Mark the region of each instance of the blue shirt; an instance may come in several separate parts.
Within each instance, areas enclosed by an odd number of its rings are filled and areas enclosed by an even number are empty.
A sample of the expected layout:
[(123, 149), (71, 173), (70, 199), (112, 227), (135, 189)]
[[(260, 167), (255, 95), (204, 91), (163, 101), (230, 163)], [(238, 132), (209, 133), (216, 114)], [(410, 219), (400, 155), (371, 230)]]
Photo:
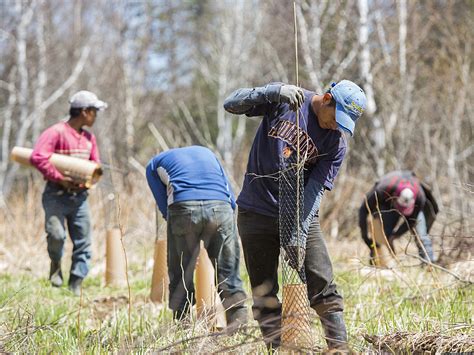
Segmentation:
[(229, 202), (234, 210), (235, 208), (235, 199), (226, 175), (222, 166), (212, 151), (207, 148), (199, 146), (192, 146), (188, 147), (172, 149), (159, 154), (150, 160), (146, 168), (146, 175), (148, 183), (160, 210), (164, 218), (167, 219), (167, 206), (176, 202), (196, 200), (219, 200)]
[(250, 153), (242, 190), (236, 204), (246, 209), (265, 215), (278, 217), (278, 210), (279, 172), (287, 166), (290, 159), (295, 160), (298, 133), (300, 137), (300, 157), (305, 157), (304, 185), (304, 218), (311, 217), (318, 208), (324, 189), (331, 190), (347, 149), (347, 143), (344, 134), (340, 131), (321, 128), (311, 105), (314, 92), (304, 90), (305, 98), (299, 119), (299, 132), (296, 123), (296, 113), (290, 110), (288, 104), (279, 103), (280, 82), (262, 87), (238, 89), (226, 99), (224, 106), (227, 111), (236, 114), (245, 114), (249, 116), (264, 116), (256, 134)]

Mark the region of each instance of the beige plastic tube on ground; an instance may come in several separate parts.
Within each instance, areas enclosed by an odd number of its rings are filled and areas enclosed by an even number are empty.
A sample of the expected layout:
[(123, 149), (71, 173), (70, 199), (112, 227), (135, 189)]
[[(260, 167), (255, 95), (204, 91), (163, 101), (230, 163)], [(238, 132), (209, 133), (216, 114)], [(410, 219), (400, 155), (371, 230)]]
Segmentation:
[[(62, 174), (78, 180), (84, 183), (87, 188), (98, 182), (102, 174), (102, 170), (99, 164), (89, 160), (58, 154), (53, 154), (49, 160)], [(13, 147), (11, 154), (11, 159), (19, 163), (27, 166), (31, 166), (30, 159), (33, 150), (29, 148), (19, 147)]]
[(282, 300), (283, 298), (282, 307), (281, 338), (282, 346), (288, 348), (288, 350), (301, 348), (310, 349), (314, 348), (314, 333), (311, 324), (310, 308), (307, 296), (307, 285), (302, 283), (300, 284), (294, 284), (284, 285), (283, 287)]
[(107, 231), (106, 246), (106, 286), (114, 286), (118, 287), (126, 285), (126, 269), (125, 256), (121, 241), (121, 232), (119, 228), (114, 228)]
[(167, 259), (167, 239), (161, 239), (163, 240), (158, 239), (155, 243), (154, 258), (154, 265), (153, 269), (151, 289), (150, 298), (152, 302), (159, 303), (164, 303), (167, 299), (168, 278)]
[(200, 253), (197, 262), (195, 272), (196, 307), (197, 314), (198, 318), (208, 318), (210, 322), (209, 326), (221, 329), (225, 328), (226, 324), (225, 316), (223, 307), (215, 285), (214, 269), (205, 248), (201, 245)]

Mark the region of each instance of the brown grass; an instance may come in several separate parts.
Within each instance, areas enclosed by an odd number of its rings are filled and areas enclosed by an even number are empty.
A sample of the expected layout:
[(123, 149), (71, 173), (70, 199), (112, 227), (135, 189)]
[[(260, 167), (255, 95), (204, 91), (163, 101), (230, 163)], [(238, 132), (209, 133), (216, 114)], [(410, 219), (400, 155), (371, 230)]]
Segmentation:
[(430, 354), (453, 353), (468, 353), (474, 351), (474, 338), (468, 334), (458, 334), (452, 335), (430, 332), (420, 332), (416, 333), (404, 332), (397, 332), (392, 334), (381, 336), (377, 336), (363, 335), (368, 342), (372, 343), (377, 350), (400, 354)]
[[(90, 201), (93, 225), (93, 254), (91, 276), (105, 275), (105, 238), (107, 229), (120, 225), (123, 233), (123, 240), (134, 281), (146, 283), (145, 290), (151, 281), (155, 235), (155, 203), (143, 176), (138, 174), (130, 174), (123, 178), (115, 178), (113, 187), (106, 176), (90, 193)], [(348, 301), (354, 298), (367, 287), (390, 292), (390, 284), (401, 277), (406, 277), (405, 272), (419, 268), (420, 261), (414, 256), (418, 254), (413, 240), (407, 237), (397, 241), (396, 246), (401, 264), (394, 270), (387, 270), (387, 275), (368, 267), (368, 249), (362, 241), (357, 224), (357, 212), (364, 195), (371, 185), (345, 175), (338, 182), (338, 187), (334, 192), (327, 193), (322, 205), (321, 215), (322, 225), (335, 269), (357, 274), (371, 282), (365, 282), (352, 294), (346, 294)], [(41, 204), (41, 196), (44, 183), (35, 176), (18, 185), (7, 202), (7, 209), (0, 210), (0, 273), (16, 275), (26, 273), (36, 278), (45, 278), (49, 269), (44, 229), (44, 215)], [(442, 211), (432, 230), (435, 251), (441, 258), (442, 266), (461, 275), (464, 280), (473, 276), (472, 248), (473, 238), (472, 228), (467, 218)], [(363, 337), (377, 349), (384, 351), (413, 353), (425, 351), (468, 351), (472, 351), (473, 342), (470, 331), (462, 331), (445, 334), (433, 332), (400, 332), (393, 328), (385, 334), (376, 336), (367, 334)], [(192, 334), (201, 334), (195, 337), (191, 336), (155, 350), (170, 352), (183, 350), (183, 343), (192, 344), (192, 348), (209, 352), (216, 351), (243, 352), (255, 350), (257, 343), (261, 341), (259, 333), (254, 324), (240, 333), (241, 340), (233, 345), (228, 344), (224, 333), (214, 333), (204, 336), (202, 332), (193, 330), (203, 328), (206, 322), (197, 322), (191, 326)], [(101, 323), (115, 318), (118, 311), (130, 304), (132, 298), (121, 295), (105, 297), (99, 296), (89, 300), (94, 319)], [(159, 314), (161, 309), (150, 303), (147, 296), (143, 294), (133, 295), (133, 313)], [(443, 285), (451, 285), (453, 280), (450, 274), (440, 272), (435, 283), (442, 290)], [(71, 242), (67, 241), (63, 272), (67, 270), (71, 252)], [(169, 335), (179, 325), (168, 323), (164, 332)], [(116, 220), (117, 197), (120, 193), (120, 221)], [(427, 279), (423, 271), (413, 283), (423, 283)], [(162, 223), (159, 232), (162, 236), (166, 233), (166, 224)], [(354, 282), (353, 278), (340, 280), (341, 284)]]

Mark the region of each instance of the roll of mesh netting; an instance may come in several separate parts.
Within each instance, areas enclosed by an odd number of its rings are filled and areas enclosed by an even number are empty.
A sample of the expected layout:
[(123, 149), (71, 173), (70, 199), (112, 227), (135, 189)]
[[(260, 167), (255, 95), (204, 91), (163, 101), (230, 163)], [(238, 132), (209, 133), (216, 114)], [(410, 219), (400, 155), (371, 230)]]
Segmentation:
[(312, 349), (314, 345), (314, 333), (312, 327), (312, 320), (306, 288), (306, 284), (302, 283), (297, 284), (289, 284), (283, 285), (283, 296), (281, 329), (281, 341), (282, 345), (290, 349)]
[(304, 173), (304, 164), (298, 163), (297, 154), (294, 152), (282, 161), (279, 177), (279, 226), (281, 253), (282, 275), (282, 297), (281, 344), (289, 350), (313, 349), (315, 336), (312, 328), (311, 311), (307, 294), (307, 288), (304, 267), (304, 262), (306, 243), (306, 237), (302, 230), (303, 215)]

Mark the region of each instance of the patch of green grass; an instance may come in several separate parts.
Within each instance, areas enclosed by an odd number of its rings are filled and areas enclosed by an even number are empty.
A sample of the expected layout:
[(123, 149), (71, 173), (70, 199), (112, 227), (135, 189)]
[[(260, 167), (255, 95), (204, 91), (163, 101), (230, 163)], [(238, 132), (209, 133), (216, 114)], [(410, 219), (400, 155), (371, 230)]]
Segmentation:
[(352, 345), (356, 349), (362, 350), (367, 348), (367, 344), (364, 340), (363, 335), (384, 335), (402, 331), (417, 333), (424, 332), (442, 332), (454, 334), (473, 334), (472, 319), (473, 312), (474, 286), (465, 284), (442, 284), (439, 279), (440, 275), (435, 272), (431, 273), (419, 268), (414, 269), (408, 272), (391, 275), (389, 279), (385, 276), (379, 274), (383, 271), (373, 269), (373, 275), (369, 276), (356, 272), (345, 272), (339, 275), (338, 280), (345, 295), (346, 319)]
[[(189, 324), (173, 321), (171, 311), (165, 307), (152, 304), (148, 300), (150, 289), (150, 279), (145, 279), (142, 271), (137, 268), (137, 272), (131, 272), (130, 282), (132, 297), (130, 333), (129, 334), (128, 293), (127, 288), (113, 288), (103, 287), (103, 277), (88, 277), (84, 283), (82, 300), (72, 295), (65, 286), (61, 288), (52, 288), (47, 279), (36, 279), (26, 275), (0, 275), (0, 348), (7, 352), (36, 353), (62, 353), (79, 352), (92, 353), (127, 352), (141, 353), (163, 350), (194, 352), (213, 352), (236, 348), (240, 352), (266, 352), (263, 342), (255, 341), (260, 335), (255, 322), (251, 323), (246, 332), (230, 336), (210, 332), (204, 321), (196, 321)], [(336, 279), (339, 289), (345, 298), (345, 315), (351, 346), (356, 351), (370, 350), (370, 344), (364, 340), (363, 335), (382, 335), (402, 331), (416, 332), (443, 331), (449, 334), (472, 334), (472, 301), (474, 294), (472, 286), (440, 282), (438, 275), (419, 268), (392, 275), (388, 278), (375, 269), (366, 273), (356, 270), (337, 272)], [(315, 326), (321, 335), (319, 323), (315, 318)], [(248, 276), (243, 273), (243, 278), (248, 287)], [(319, 345), (323, 347), (323, 339), (319, 337)]]

